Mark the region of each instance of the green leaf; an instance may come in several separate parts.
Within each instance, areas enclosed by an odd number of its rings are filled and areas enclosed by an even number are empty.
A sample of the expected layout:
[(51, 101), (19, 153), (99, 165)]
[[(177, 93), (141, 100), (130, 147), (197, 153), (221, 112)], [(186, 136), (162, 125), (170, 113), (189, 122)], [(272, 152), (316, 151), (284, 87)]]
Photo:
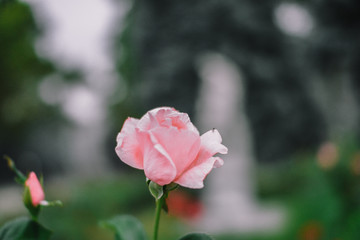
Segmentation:
[(26, 217), (21, 217), (6, 223), (0, 228), (0, 239), (3, 240), (25, 240), (23, 239), (30, 240), (46, 240), (50, 239), (52, 232), (41, 225), (37, 222)]
[(132, 216), (128, 215), (119, 215), (121, 216), (116, 216), (112, 219), (100, 222), (100, 225), (105, 228), (107, 228), (115, 232), (115, 239), (118, 240), (147, 240), (146, 235), (143, 226), (139, 220)]
[(214, 240), (213, 238), (206, 234), (200, 233), (190, 233), (192, 234), (188, 234), (179, 239), (180, 240)]
[(149, 190), (153, 197), (157, 200), (158, 200), (162, 197), (164, 193), (163, 186), (161, 186), (156, 183), (152, 181), (148, 184)]

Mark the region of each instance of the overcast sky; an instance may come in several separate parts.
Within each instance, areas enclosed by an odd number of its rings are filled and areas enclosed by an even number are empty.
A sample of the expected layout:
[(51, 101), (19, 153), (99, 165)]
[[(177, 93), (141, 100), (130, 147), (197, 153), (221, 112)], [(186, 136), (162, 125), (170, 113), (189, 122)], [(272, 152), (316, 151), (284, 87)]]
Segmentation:
[(37, 49), (39, 54), (54, 60), (60, 67), (67, 68), (81, 67), (87, 70), (105, 69), (112, 68), (112, 64), (110, 52), (111, 50), (111, 35), (120, 28), (120, 24), (114, 25), (114, 23), (119, 21), (127, 9), (126, 4), (118, 0), (115, 6), (115, 1), (111, 0), (24, 0), (32, 6), (37, 20), (40, 25), (45, 27), (44, 34), (37, 43)]

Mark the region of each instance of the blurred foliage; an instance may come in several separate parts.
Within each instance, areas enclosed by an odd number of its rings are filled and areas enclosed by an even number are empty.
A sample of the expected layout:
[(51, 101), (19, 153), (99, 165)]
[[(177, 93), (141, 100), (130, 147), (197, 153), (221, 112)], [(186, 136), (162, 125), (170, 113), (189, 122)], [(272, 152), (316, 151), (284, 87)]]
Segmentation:
[(259, 168), (258, 177), (259, 197), (265, 200), (274, 199), (278, 199), (285, 203), (289, 211), (289, 219), (284, 234), (270, 239), (320, 239), (324, 240), (331, 239), (339, 239), (348, 240), (360, 238), (360, 166), (360, 143), (352, 138), (348, 139), (334, 144), (336, 151), (331, 151), (327, 148), (327, 153), (305, 156), (299, 156), (292, 161), (285, 164), (269, 166), (263, 166)]
[[(155, 204), (153, 199), (148, 191), (147, 185), (143, 177), (142, 173), (135, 173), (119, 177), (107, 177), (100, 180), (93, 180), (86, 182), (72, 182), (71, 185), (56, 184), (45, 190), (48, 198), (58, 197), (64, 202), (63, 207), (47, 208), (41, 212), (39, 220), (47, 227), (53, 230), (53, 240), (74, 239), (83, 240), (113, 239), (113, 232), (101, 227), (101, 221), (110, 219), (119, 214), (130, 214), (139, 218), (144, 225), (148, 236), (152, 236), (153, 219)], [(176, 239), (182, 234), (180, 224), (177, 220), (171, 217), (164, 216), (161, 222), (161, 233), (164, 239)]]
[(147, 238), (142, 223), (136, 218), (130, 215), (118, 215), (108, 220), (100, 222), (101, 226), (110, 230), (114, 232), (114, 236), (116, 240), (146, 240)]
[[(316, 28), (307, 42), (307, 50), (305, 58), (308, 59), (307, 66), (307, 74), (322, 76), (328, 89), (333, 89), (329, 94), (332, 95), (333, 105), (342, 100), (336, 98), (336, 95), (342, 91), (341, 86), (343, 82), (350, 82), (350, 90), (343, 95), (343, 99), (354, 97), (357, 104), (355, 109), (351, 111), (358, 115), (360, 103), (360, 9), (360, 2), (355, 0), (319, 0), (317, 1), (303, 1), (314, 17)], [(356, 133), (357, 137), (360, 137), (360, 128), (359, 119), (357, 116), (356, 120), (357, 124), (350, 131)], [(340, 112), (338, 108), (344, 108), (348, 107), (346, 106), (329, 107), (329, 111), (336, 113)]]
[[(38, 33), (32, 14), (29, 8), (26, 4), (13, 1), (5, 5), (0, 8), (1, 21), (0, 22), (0, 55), (1, 53), (0, 64), (1, 77), (0, 86), (0, 106), (1, 112), (0, 125), (2, 134), (11, 138), (22, 136), (22, 134), (30, 124), (41, 118), (41, 111), (47, 110), (38, 106), (42, 104), (37, 97), (37, 84), (42, 76), (49, 73), (54, 70), (51, 64), (41, 59), (36, 55), (34, 47), (34, 41), (35, 37)], [(2, 138), (1, 145), (9, 141)]]
[(51, 233), (51, 231), (45, 228), (39, 224), (39, 223), (32, 219), (24, 217), (21, 217), (9, 222), (8, 222), (1, 227), (0, 230), (0, 238), (3, 240), (25, 239), (29, 239), (44, 240), (50, 239)]
[(337, 71), (342, 68), (346, 68), (350, 73), (353, 80), (358, 83), (360, 82), (358, 63), (359, 65), (360, 37), (360, 31), (358, 27), (360, 24), (360, 5), (359, 1), (353, 0), (348, 0), (344, 1), (338, 0), (321, 0), (317, 1), (306, 1), (309, 8), (315, 17), (318, 27), (311, 41), (311, 60), (316, 64), (315, 66), (326, 72), (332, 72)]
[[(300, 155), (285, 163), (260, 164), (257, 171), (258, 197), (265, 204), (276, 202), (284, 204), (288, 215), (284, 229), (277, 233), (230, 234), (214, 236), (216, 240), (286, 240), (290, 239), (309, 240), (331, 240), (335, 239), (350, 240), (360, 239), (360, 143), (352, 138), (336, 143), (330, 143), (335, 146), (336, 152), (325, 148), (328, 152)], [(39, 220), (48, 228), (53, 230), (54, 235), (53, 239), (85, 239), (89, 240), (106, 239), (113, 239), (113, 233), (100, 227), (99, 222), (109, 219), (118, 214), (130, 214), (138, 217), (146, 229), (147, 236), (151, 236), (152, 232), (155, 203), (148, 190), (142, 172), (134, 170), (128, 174), (117, 177), (108, 177), (96, 180), (84, 181), (71, 181), (71, 183), (55, 182), (50, 185), (45, 185), (45, 190), (49, 199), (61, 199), (65, 203), (62, 208), (47, 208), (42, 211)], [(160, 228), (160, 238), (165, 239), (176, 239), (190, 231), (189, 222), (182, 218), (178, 219), (173, 215), (162, 214)]]
[[(52, 65), (48, 62), (38, 57), (35, 52), (34, 44), (35, 36), (39, 34), (39, 30), (37, 27), (28, 5), (17, 1), (9, 1), (0, 4), (0, 14), (1, 18), (0, 23), (0, 70), (1, 74), (0, 79), (0, 130), (1, 134), (0, 141), (0, 154), (6, 153), (17, 158), (18, 155), (17, 150), (23, 148), (26, 142), (27, 135), (41, 120), (46, 120), (46, 116), (53, 110), (45, 106), (37, 96), (37, 85), (43, 76), (53, 71)], [(2, 173), (1, 178), (9, 178), (8, 174)], [(3, 166), (3, 160), (0, 165)]]
[[(19, 168), (27, 168), (23, 166), (31, 165), (35, 171), (54, 171), (54, 169), (60, 170), (58, 158), (61, 158), (61, 154), (52, 154), (60, 151), (59, 145), (47, 143), (55, 142), (56, 136), (59, 131), (59, 127), (65, 120), (60, 111), (58, 106), (51, 106), (47, 105), (40, 99), (39, 92), (39, 85), (43, 79), (51, 74), (58, 74), (65, 80), (72, 81), (75, 79), (79, 79), (80, 75), (76, 71), (62, 72), (57, 69), (51, 62), (38, 56), (35, 47), (35, 42), (38, 36), (42, 35), (42, 30), (39, 25), (35, 20), (29, 5), (22, 1), (2, 1), (0, 4), (0, 74), (0, 154), (7, 154), (19, 160)], [(8, 171), (4, 171), (5, 165), (3, 161), (0, 161), (0, 182), (11, 179)], [(45, 159), (50, 159), (53, 161), (45, 161)]]

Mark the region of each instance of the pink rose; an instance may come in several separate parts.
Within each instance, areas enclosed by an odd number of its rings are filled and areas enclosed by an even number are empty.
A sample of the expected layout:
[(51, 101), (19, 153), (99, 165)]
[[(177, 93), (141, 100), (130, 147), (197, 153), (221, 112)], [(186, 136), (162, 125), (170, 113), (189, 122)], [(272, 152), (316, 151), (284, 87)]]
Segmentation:
[(190, 188), (202, 188), (204, 179), (212, 169), (223, 165), (223, 159), (213, 156), (217, 153), (227, 154), (227, 148), (221, 144), (222, 139), (219, 133), (216, 129), (211, 130), (200, 136), (198, 130), (191, 122), (187, 114), (179, 112), (173, 108), (165, 107), (160, 107), (147, 112), (141, 119), (129, 118), (125, 121), (121, 131), (117, 137), (117, 145), (115, 149), (117, 154), (123, 162), (137, 169), (143, 169), (147, 178), (156, 183), (162, 186), (174, 182), (182, 186)]
[(29, 189), (32, 203), (35, 207), (39, 205), (41, 201), (43, 201), (45, 197), (45, 195), (42, 187), (35, 173), (34, 172), (30, 172), (30, 173), (27, 180), (26, 180), (25, 184)]

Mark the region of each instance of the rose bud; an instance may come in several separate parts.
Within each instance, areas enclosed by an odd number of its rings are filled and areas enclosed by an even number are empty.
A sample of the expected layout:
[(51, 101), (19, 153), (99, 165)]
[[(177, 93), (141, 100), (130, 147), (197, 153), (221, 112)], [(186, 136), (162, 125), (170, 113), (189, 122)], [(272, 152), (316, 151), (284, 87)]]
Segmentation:
[(42, 187), (35, 173), (31, 171), (25, 183), (25, 186), (29, 188), (29, 189), (32, 205), (35, 207), (39, 205), (41, 201), (43, 201), (45, 197), (45, 195)]

